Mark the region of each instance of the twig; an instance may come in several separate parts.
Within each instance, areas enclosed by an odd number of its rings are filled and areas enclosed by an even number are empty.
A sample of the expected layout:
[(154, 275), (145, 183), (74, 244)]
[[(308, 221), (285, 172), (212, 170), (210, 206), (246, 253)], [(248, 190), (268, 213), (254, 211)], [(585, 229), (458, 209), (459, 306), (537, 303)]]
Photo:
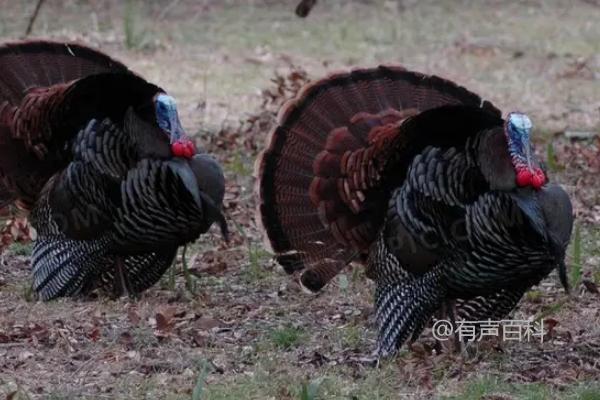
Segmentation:
[(30, 18), (25, 34), (25, 36), (29, 36), (32, 31), (35, 21), (36, 20), (39, 13), (41, 7), (44, 1), (45, 0), (38, 0), (38, 1), (35, 8), (33, 13)]

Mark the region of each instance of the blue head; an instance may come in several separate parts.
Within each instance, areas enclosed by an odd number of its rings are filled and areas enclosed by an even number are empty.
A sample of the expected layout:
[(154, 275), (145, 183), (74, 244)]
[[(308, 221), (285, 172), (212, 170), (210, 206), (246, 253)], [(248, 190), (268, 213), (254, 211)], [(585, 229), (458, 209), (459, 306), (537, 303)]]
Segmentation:
[(176, 103), (173, 97), (162, 93), (155, 96), (155, 104), (157, 123), (162, 130), (169, 135), (171, 144), (178, 140), (181, 136), (185, 136), (179, 120)]
[(193, 156), (196, 152), (195, 147), (191, 141), (187, 137), (181, 125), (178, 114), (176, 103), (173, 97), (163, 93), (159, 93), (154, 99), (157, 123), (160, 128), (169, 136), (172, 151), (175, 156), (189, 158)]
[(505, 133), (507, 137), (508, 147), (508, 151), (510, 155), (515, 169), (517, 185), (522, 187), (527, 186), (531, 186), (538, 189), (545, 183), (546, 179), (545, 175), (539, 166), (532, 153), (530, 137), (533, 124), (527, 115), (517, 112), (513, 112), (508, 115), (505, 127)]

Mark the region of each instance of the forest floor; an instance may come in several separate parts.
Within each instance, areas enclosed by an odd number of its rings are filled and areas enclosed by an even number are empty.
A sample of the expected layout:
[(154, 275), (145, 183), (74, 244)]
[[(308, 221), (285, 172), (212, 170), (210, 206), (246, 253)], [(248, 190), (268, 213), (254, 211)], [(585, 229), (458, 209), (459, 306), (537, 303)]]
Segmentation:
[[(32, 301), (28, 260), (31, 244), (16, 244), (3, 254), (0, 269), (0, 399), (404, 399), (600, 399), (600, 171), (599, 155), (600, 98), (600, 5), (595, 1), (415, 1), (359, 1), (327, 0), (319, 2), (307, 20), (294, 16), (295, 1), (158, 0), (154, 1), (46, 1), (41, 10), (31, 37), (80, 40), (112, 55), (177, 97), (184, 127), (224, 164), (228, 183), (225, 208), (233, 235), (226, 245), (215, 228), (186, 250), (190, 276), (183, 273), (181, 258), (161, 283), (136, 299), (61, 300), (45, 303)], [(543, 343), (482, 341), (463, 354), (430, 354), (431, 334), (375, 367), (366, 361), (375, 347), (372, 299), (373, 287), (359, 267), (350, 267), (318, 295), (308, 295), (274, 263), (254, 222), (253, 161), (260, 150), (278, 107), (306, 80), (318, 78), (329, 71), (382, 64), (396, 64), (449, 78), (486, 97), (506, 112), (516, 108), (532, 116), (537, 153), (546, 161), (554, 180), (564, 185), (572, 196), (577, 218), (576, 233), (568, 255), (573, 293), (566, 295), (554, 273), (526, 294), (513, 318), (544, 320), (549, 331)], [(24, 31), (35, 2), (0, 0), (0, 41), (17, 40)], [(597, 134), (595, 139), (569, 139), (582, 134)]]

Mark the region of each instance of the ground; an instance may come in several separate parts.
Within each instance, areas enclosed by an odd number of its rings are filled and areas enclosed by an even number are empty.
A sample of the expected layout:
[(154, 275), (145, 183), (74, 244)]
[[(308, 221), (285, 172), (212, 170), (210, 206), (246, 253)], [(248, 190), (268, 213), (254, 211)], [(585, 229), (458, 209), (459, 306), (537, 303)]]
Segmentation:
[[(190, 274), (184, 274), (181, 259), (161, 283), (136, 299), (61, 300), (48, 303), (34, 302), (29, 289), (28, 244), (16, 244), (3, 254), (0, 274), (0, 395), (9, 399), (422, 399), (600, 399), (600, 266), (600, 167), (597, 135), (600, 128), (600, 8), (598, 1), (414, 1), (363, 1), (321, 0), (306, 20), (294, 16), (295, 1), (260, 0), (91, 1), (50, 1), (43, 4), (31, 37), (80, 40), (113, 55), (178, 98), (184, 127), (223, 162), (227, 175), (226, 213), (234, 235), (226, 245), (216, 229), (186, 250)], [(306, 294), (270, 259), (254, 221), (252, 164), (283, 97), (291, 95), (306, 77), (316, 79), (329, 71), (381, 64), (396, 64), (449, 78), (481, 94), (506, 112), (515, 109), (529, 113), (534, 121), (537, 153), (546, 161), (554, 180), (564, 185), (572, 196), (577, 218), (576, 233), (568, 254), (572, 292), (566, 295), (554, 273), (524, 297), (514, 318), (543, 320), (550, 331), (543, 343), (485, 342), (474, 344), (465, 354), (430, 354), (431, 335), (426, 333), (418, 343), (376, 366), (368, 361), (375, 344), (372, 311), (373, 287), (359, 267), (349, 268), (317, 296)], [(23, 34), (35, 2), (0, 0), (0, 40), (15, 40)]]

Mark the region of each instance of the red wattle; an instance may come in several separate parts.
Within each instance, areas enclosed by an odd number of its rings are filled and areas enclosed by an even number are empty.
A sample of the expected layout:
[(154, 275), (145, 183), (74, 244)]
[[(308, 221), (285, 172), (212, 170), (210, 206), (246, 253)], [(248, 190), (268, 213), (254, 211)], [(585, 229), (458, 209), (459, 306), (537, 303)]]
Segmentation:
[(516, 178), (516, 182), (519, 187), (524, 187), (530, 185), (532, 182), (533, 175), (529, 170), (525, 169), (522, 169), (518, 171)]
[(184, 151), (184, 156), (185, 158), (189, 158), (193, 157), (194, 153), (193, 149), (188, 145), (185, 145), (184, 148), (183, 153)]
[(190, 141), (189, 141), (185, 143), (185, 150), (187, 158), (191, 158), (195, 155), (196, 151), (196, 149), (194, 143)]
[(179, 157), (184, 157), (184, 155), (185, 147), (183, 143), (179, 142), (176, 142), (171, 145), (171, 149), (174, 156)]
[(531, 185), (532, 185), (534, 189), (539, 190), (544, 184), (546, 179), (544, 173), (539, 169), (537, 169), (531, 180)]
[(185, 141), (183, 142), (179, 141), (171, 144), (171, 149), (174, 156), (184, 158), (192, 158), (196, 153), (196, 149), (194, 143), (190, 141)]

